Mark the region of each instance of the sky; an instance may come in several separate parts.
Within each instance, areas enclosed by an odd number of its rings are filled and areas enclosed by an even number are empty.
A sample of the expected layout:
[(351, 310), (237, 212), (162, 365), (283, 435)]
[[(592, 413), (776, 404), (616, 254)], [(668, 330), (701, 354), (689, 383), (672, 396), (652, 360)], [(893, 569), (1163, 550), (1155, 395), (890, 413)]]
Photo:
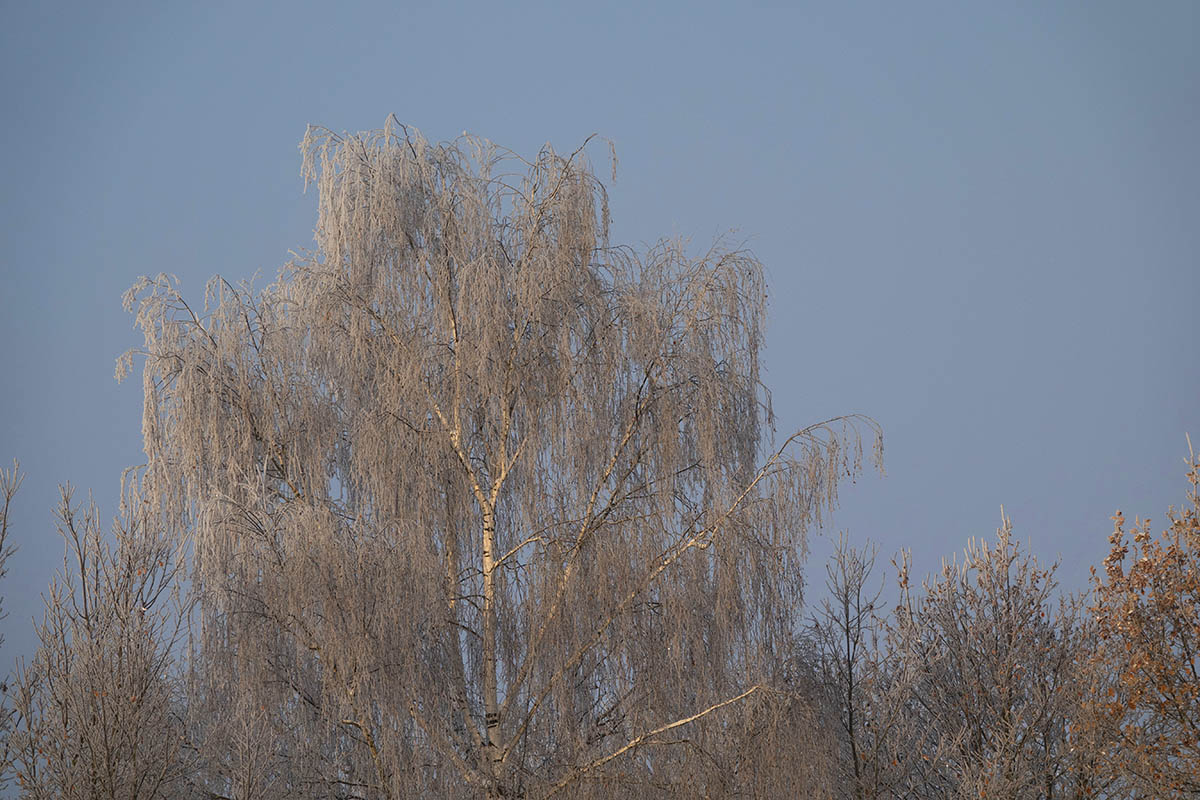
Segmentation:
[(3, 176), (0, 194), (0, 464), (16, 457), (27, 477), (11, 514), (16, 553), (0, 589), (8, 613), (0, 664), (33, 651), (31, 621), (63, 552), (52, 515), (61, 481), (93, 493), (106, 519), (115, 512), (122, 468), (142, 462), (140, 380), (113, 381), (116, 356), (141, 342), (119, 298), (140, 274), (174, 273), (188, 297), (200, 299), (208, 277), (273, 279), (291, 250), (311, 246), (316, 197), (303, 191), (298, 145), (308, 123), (353, 132), (382, 126), (389, 114), (440, 141), (469, 131), (529, 156), (547, 142), (569, 152), (593, 132), (614, 142), (620, 166), (610, 189), (615, 241), (638, 245), (682, 235), (700, 254), (720, 235), (750, 248), (766, 266), (772, 291), (766, 365), (781, 435), (837, 413), (869, 413), (885, 430), (886, 475), (866, 474), (842, 491), (842, 505), (813, 547), (807, 576), (819, 585), (832, 536), (844, 528), (853, 542), (877, 541), (882, 566), (901, 548), (911, 549), (916, 574), (934, 571), (973, 537), (993, 537), (1003, 505), (1017, 535), (1040, 559), (1063, 562), (1058, 576), (1069, 591), (1086, 588), (1089, 566), (1103, 559), (1115, 509), (1163, 524), (1165, 510), (1185, 500), (1186, 433), (1200, 448), (1200, 157), (1200, 3), (1149, 3), (450, 3), (4, 3), (0, 39)]

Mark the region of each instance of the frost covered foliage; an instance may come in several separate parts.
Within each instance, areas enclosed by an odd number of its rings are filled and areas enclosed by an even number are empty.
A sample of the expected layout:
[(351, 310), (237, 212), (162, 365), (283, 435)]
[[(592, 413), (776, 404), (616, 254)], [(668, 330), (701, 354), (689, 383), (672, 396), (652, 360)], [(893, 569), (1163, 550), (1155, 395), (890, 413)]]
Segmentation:
[(320, 191), (316, 246), (261, 292), (215, 280), (202, 309), (192, 310), (166, 277), (141, 280), (126, 297), (144, 333), (147, 479), (170, 530), (190, 542), (199, 613), (191, 657), (191, 729), (203, 788), (222, 797), (607, 797), (621, 793), (818, 797), (825, 791), (810, 705), (800, 701), (806, 678), (792, 667), (806, 532), (836, 500), (838, 481), (862, 467), (861, 431), (879, 447), (875, 424), (857, 416), (821, 423), (776, 443), (759, 371), (766, 297), (761, 266), (749, 253), (719, 248), (694, 258), (673, 242), (639, 252), (609, 244), (607, 196), (582, 150), (565, 157), (547, 148), (528, 162), (473, 136), (435, 146), (408, 129), (391, 127), (355, 137), (311, 129), (302, 144), (305, 172)]
[[(1057, 596), (1056, 565), (1044, 567), (1013, 540), (1011, 522), (1004, 516), (993, 545), (972, 541), (961, 564), (946, 564), (938, 577), (926, 583), (921, 598), (910, 594), (906, 573), (902, 573), (901, 600), (891, 632), (898, 666), (890, 671), (910, 676), (914, 710), (919, 709), (924, 726), (938, 736), (921, 755), (927, 767), (918, 780), (926, 795), (962, 798), (991, 797), (1035, 800), (1084, 795), (1076, 789), (1089, 778), (1067, 736), (1084, 692), (1085, 675), (1081, 663), (1085, 632), (1080, 627), (1078, 599)], [(944, 795), (931, 790), (943, 786)]]
[(166, 537), (138, 493), (140, 487), (131, 484), (111, 538), (103, 537), (95, 504), (79, 508), (69, 486), (63, 488), (58, 514), (59, 531), (65, 542), (64, 565), (50, 584), (43, 621), (34, 627), (40, 644), (31, 661), (18, 670), (13, 691), (14, 727), (7, 742), (12, 771), (23, 798), (153, 800), (182, 797), (191, 763), (181, 718), (180, 689), (174, 654), (184, 635), (187, 614), (175, 583), (179, 547)]
[(899, 557), (899, 604), (890, 612), (878, 605), (879, 593), (867, 590), (875, 558), (873, 549), (858, 550), (841, 541), (828, 570), (830, 598), (814, 618), (829, 705), (840, 710), (834, 731), (841, 742), (839, 797), (941, 800), (1122, 797), (1096, 764), (1097, 742), (1104, 734), (1083, 706), (1100, 676), (1087, 659), (1095, 646), (1095, 629), (1082, 617), (1080, 598), (1062, 598), (1056, 595), (1055, 566), (1043, 567), (1014, 541), (1010, 521), (1005, 517), (993, 544), (971, 542), (962, 561), (944, 564), (941, 574), (924, 582), (918, 594), (910, 586), (907, 555)]

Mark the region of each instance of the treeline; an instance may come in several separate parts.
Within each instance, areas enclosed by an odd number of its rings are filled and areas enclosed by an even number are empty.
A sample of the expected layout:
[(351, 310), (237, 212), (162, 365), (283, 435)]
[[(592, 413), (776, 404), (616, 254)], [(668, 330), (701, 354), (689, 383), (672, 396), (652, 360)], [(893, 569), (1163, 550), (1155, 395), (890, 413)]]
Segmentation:
[[(537, 793), (575, 797), (612, 796), (632, 789), (664, 797), (976, 798), (1184, 798), (1200, 793), (1200, 457), (1190, 465), (1188, 501), (1158, 536), (1144, 523), (1129, 529), (1118, 511), (1108, 555), (1087, 595), (1063, 597), (1056, 589), (1054, 572), (1016, 544), (1007, 519), (991, 542), (971, 543), (964, 558), (916, 589), (910, 583), (906, 556), (899, 557), (899, 603), (883, 609), (871, 580), (877, 549), (854, 549), (843, 537), (827, 567), (827, 597), (794, 641), (778, 682), (668, 729), (637, 733), (625, 716), (593, 720), (625, 741), (583, 778)], [(295, 741), (287, 711), (321, 712), (324, 686), (263, 686), (239, 684), (236, 663), (205, 664), (185, 628), (194, 611), (180, 598), (180, 549), (122, 514), (113, 543), (101, 536), (94, 507), (79, 509), (65, 489), (58, 517), (69, 560), (50, 588), (36, 655), (6, 682), (3, 724), (5, 774), (27, 798), (358, 798), (422, 796), (430, 789), (429, 763), (381, 784), (360, 756), (403, 745), (436, 762), (436, 744), (411, 730), (370, 733), (353, 718), (340, 722), (345, 736), (315, 743)], [(16, 468), (0, 473), (0, 575), (10, 557), (8, 509), (20, 481)], [(478, 796), (487, 790), (453, 776), (437, 784), (444, 796)], [(669, 779), (659, 758), (629, 752), (642, 749), (671, 752)], [(550, 779), (570, 772), (561, 765), (542, 765)]]
[[(471, 136), (437, 146), (392, 123), (357, 137), (311, 129), (302, 144), (306, 174), (320, 190), (315, 251), (298, 256), (262, 291), (214, 279), (201, 307), (187, 303), (168, 276), (140, 279), (127, 296), (145, 345), (119, 362), (119, 374), (143, 360), (145, 464), (128, 472), (112, 533), (65, 487), (57, 516), (68, 556), (47, 592), (37, 651), (5, 684), (2, 771), (23, 798), (266, 800), (289, 798), (942, 798), (1185, 797), (1199, 792), (1200, 499), (1200, 461), (1190, 461), (1188, 502), (1161, 535), (1118, 518), (1111, 551), (1089, 596), (1061, 598), (1052, 570), (1018, 548), (1009, 528), (918, 589), (901, 555), (898, 605), (881, 609), (872, 575), (875, 551), (842, 544), (828, 569), (829, 599), (815, 614), (804, 602), (805, 538), (837, 502), (838, 483), (882, 456), (881, 430), (870, 418), (849, 414), (778, 438), (759, 366), (767, 303), (762, 265), (748, 252), (718, 246), (696, 258), (672, 241), (640, 251), (608, 242), (608, 199), (582, 148), (564, 157), (548, 147), (530, 161)], [(20, 475), (3, 473), (3, 541)]]
[(1116, 514), (1110, 554), (1094, 573), (1091, 592), (1063, 597), (1054, 580), (1055, 565), (1045, 566), (1015, 543), (1007, 518), (992, 542), (972, 542), (960, 563), (952, 563), (917, 591), (911, 587), (906, 557), (899, 559), (899, 603), (881, 612), (867, 582), (877, 554), (840, 543), (828, 571), (828, 594), (814, 626), (824, 702), (838, 720), (837, 787), (829, 796), (860, 798), (994, 798), (1189, 797), (1200, 791), (1200, 639), (1200, 459), (1190, 463), (1188, 504), (1169, 513), (1170, 528), (1154, 537), (1147, 522), (1137, 526), (1130, 541), (1122, 514)]

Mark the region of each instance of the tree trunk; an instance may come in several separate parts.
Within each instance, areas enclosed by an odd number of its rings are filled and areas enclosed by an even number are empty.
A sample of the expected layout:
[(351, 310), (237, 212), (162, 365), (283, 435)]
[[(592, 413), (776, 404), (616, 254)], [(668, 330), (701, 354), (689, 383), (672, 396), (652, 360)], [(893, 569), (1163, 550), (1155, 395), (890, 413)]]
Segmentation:
[(503, 794), (500, 780), (502, 748), (500, 726), (497, 679), (495, 566), (496, 562), (496, 547), (495, 514), (493, 509), (486, 507), (483, 511), (482, 546), (483, 602), (482, 664), (486, 734), (485, 749), (486, 766), (491, 782), (489, 796), (497, 797)]

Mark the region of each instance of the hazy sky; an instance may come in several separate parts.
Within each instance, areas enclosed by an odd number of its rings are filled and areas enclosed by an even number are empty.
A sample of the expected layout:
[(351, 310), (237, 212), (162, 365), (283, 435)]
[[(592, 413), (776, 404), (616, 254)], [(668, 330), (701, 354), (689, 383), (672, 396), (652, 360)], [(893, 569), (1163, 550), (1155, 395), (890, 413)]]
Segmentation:
[[(607, 3), (486, 4), (4, 3), (0, 37), (4, 170), (0, 224), (0, 459), (19, 458), (28, 476), (13, 517), (18, 552), (0, 592), (7, 596), (5, 663), (31, 648), (29, 621), (62, 551), (51, 521), (59, 481), (94, 490), (107, 519), (115, 508), (121, 468), (140, 462), (140, 380), (113, 383), (114, 358), (139, 342), (119, 297), (140, 273), (174, 272), (195, 299), (209, 276), (273, 278), (289, 251), (311, 245), (316, 197), (302, 194), (297, 145), (308, 122), (351, 132), (381, 126), (390, 113), (436, 140), (471, 131), (530, 156), (545, 142), (571, 150), (593, 131), (614, 140), (621, 165), (612, 192), (615, 240), (637, 243), (683, 234), (699, 252), (728, 230), (766, 263), (773, 289), (767, 362), (781, 433), (839, 412), (870, 413), (885, 429), (887, 477), (868, 476), (846, 490), (832, 529), (879, 541), (885, 555), (908, 546), (921, 573), (997, 527), (1002, 504), (1039, 557), (1062, 557), (1064, 583), (1078, 589), (1104, 554), (1113, 510), (1150, 516), (1160, 528), (1166, 507), (1184, 500), (1185, 432), (1200, 448), (1200, 158), (1200, 3), (1190, 2), (778, 4)], [(808, 575), (819, 580), (828, 543), (817, 541)]]

